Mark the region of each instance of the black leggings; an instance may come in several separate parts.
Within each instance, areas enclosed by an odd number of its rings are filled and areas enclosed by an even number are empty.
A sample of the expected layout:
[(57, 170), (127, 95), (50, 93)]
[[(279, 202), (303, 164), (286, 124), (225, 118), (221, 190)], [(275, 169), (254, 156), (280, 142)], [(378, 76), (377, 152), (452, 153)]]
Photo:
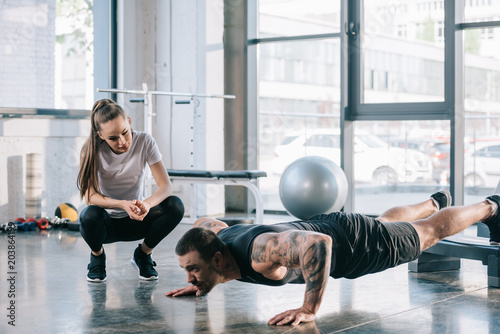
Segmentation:
[(99, 252), (103, 244), (112, 243), (119, 241), (132, 241), (144, 238), (144, 242), (148, 248), (152, 248), (156, 247), (162, 239), (166, 237), (179, 223), (183, 217), (184, 213), (184, 206), (181, 200), (176, 196), (170, 196), (161, 203), (151, 209), (142, 221), (133, 220), (129, 217), (119, 218), (111, 218), (105, 209), (94, 205), (90, 205), (83, 210), (80, 215), (80, 233), (93, 252)]

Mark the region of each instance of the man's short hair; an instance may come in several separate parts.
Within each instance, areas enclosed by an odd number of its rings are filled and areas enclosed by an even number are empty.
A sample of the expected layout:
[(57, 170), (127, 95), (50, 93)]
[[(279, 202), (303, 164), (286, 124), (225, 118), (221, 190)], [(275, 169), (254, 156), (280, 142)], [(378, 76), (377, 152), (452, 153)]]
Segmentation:
[(203, 227), (197, 227), (191, 229), (183, 235), (177, 244), (175, 252), (179, 257), (193, 251), (197, 251), (205, 262), (209, 262), (210, 260), (216, 252), (225, 253), (226, 245), (215, 233), (208, 229)]

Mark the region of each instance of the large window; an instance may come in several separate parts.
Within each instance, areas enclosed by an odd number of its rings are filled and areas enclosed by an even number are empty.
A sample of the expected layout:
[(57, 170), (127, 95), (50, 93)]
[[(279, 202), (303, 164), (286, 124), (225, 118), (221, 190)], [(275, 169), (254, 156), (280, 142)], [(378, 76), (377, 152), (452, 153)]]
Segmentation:
[[(497, 167), (500, 163), (500, 57), (498, 51), (500, 35), (500, 5), (497, 1), (416, 1), (364, 0), (343, 2), (346, 8), (335, 2), (316, 1), (309, 11), (302, 1), (293, 1), (286, 5), (281, 1), (261, 0), (258, 15), (260, 42), (258, 46), (259, 81), (260, 167), (271, 175), (260, 183), (266, 198), (266, 209), (282, 209), (278, 193), (278, 186), (282, 171), (294, 160), (305, 155), (322, 155), (338, 163), (344, 162), (353, 187), (352, 208), (357, 212), (379, 214), (388, 206), (414, 202), (425, 198), (430, 192), (446, 186), (452, 189), (459, 204), (474, 202), (493, 191), (500, 179)], [(341, 35), (299, 40), (302, 35), (331, 34), (341, 30)], [(341, 126), (353, 124), (344, 134)], [(463, 15), (457, 10), (456, 6), (463, 6)]]
[(92, 0), (21, 0), (5, 0), (0, 5), (0, 43), (1, 47), (0, 58), (0, 107), (18, 108), (77, 109), (90, 109), (93, 101), (93, 56), (92, 43), (93, 37)]
[[(311, 1), (296, 0), (287, 2), (272, 0), (263, 0), (259, 6), (259, 34), (260, 42), (258, 47), (259, 67), (258, 96), (259, 104), (259, 169), (267, 171), (268, 177), (260, 181), (260, 188), (265, 199), (265, 210), (285, 210), (278, 195), (279, 181), (284, 170), (290, 163), (301, 157), (308, 155), (319, 155), (324, 156), (340, 164), (339, 124), (340, 114), (340, 39), (327, 34), (339, 32), (340, 2), (319, 0)], [(279, 40), (285, 36), (293, 40)]]

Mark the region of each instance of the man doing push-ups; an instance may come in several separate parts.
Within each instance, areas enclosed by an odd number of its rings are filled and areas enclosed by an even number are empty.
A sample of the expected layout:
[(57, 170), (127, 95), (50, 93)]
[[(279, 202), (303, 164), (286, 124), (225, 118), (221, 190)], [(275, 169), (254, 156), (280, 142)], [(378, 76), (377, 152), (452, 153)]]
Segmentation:
[(435, 244), (442, 239), (460, 232), (479, 220), (489, 226), (491, 244), (500, 244), (500, 217), (497, 213), (500, 201), (500, 195), (489, 196), (483, 201), (472, 205), (451, 207), (451, 195), (446, 189), (435, 193), (427, 200), (417, 204), (391, 208), (375, 219), (364, 215), (338, 212), (316, 215), (307, 220), (267, 225), (236, 225), (229, 227), (223, 222), (209, 218), (198, 218), (193, 228), (183, 235), (176, 246), (176, 253), (181, 266), (187, 273), (188, 286), (168, 292), (166, 296), (201, 295), (210, 292), (215, 285), (235, 279), (246, 282), (277, 286), (289, 283), (305, 283), (304, 303), (301, 307), (283, 312), (271, 318), (268, 323), (272, 325), (298, 324), (313, 321), (322, 301), (329, 277), (353, 279), (367, 274), (374, 273), (417, 259), (421, 252)]

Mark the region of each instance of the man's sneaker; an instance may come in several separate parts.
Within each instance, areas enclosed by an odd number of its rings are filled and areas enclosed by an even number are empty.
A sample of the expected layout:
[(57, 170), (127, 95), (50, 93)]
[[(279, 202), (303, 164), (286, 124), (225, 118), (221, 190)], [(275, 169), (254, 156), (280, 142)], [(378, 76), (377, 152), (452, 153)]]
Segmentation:
[(495, 215), (487, 220), (482, 222), (487, 225), (489, 229), (490, 233), (490, 244), (496, 246), (500, 246), (500, 196), (498, 195), (492, 195), (485, 198), (488, 200), (497, 204), (497, 211)]
[(88, 268), (87, 281), (92, 282), (98, 283), (106, 281), (106, 256), (104, 252), (100, 256), (95, 256), (91, 251), (90, 259), (90, 263), (88, 264)]
[(437, 192), (433, 194), (430, 196), (438, 206), (439, 210), (443, 209), (447, 207), (451, 206), (452, 198), (451, 193), (446, 189), (442, 189)]
[(139, 278), (143, 280), (158, 280), (158, 273), (153, 267), (157, 265), (151, 258), (150, 253), (149, 255), (143, 252), (140, 244), (135, 250), (131, 262), (139, 271)]

